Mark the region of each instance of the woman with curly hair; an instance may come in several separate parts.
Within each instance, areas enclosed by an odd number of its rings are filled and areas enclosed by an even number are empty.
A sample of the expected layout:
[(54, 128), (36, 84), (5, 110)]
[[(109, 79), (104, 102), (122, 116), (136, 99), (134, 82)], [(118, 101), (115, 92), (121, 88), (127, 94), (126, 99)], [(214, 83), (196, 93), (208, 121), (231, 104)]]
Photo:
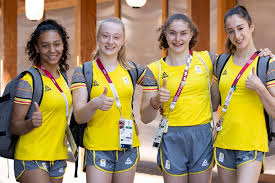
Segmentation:
[(14, 101), (14, 107), (12, 116), (11, 129), (12, 133), (19, 136), (16, 146), (15, 153), (14, 168), (16, 180), (22, 183), (33, 183), (37, 182), (44, 183), (61, 183), (65, 172), (66, 164), (66, 160), (68, 157), (67, 146), (64, 142), (65, 138), (65, 131), (68, 113), (72, 102), (70, 90), (62, 74), (68, 70), (67, 60), (69, 55), (68, 50), (68, 35), (64, 28), (54, 20), (45, 20), (39, 24), (31, 35), (30, 39), (27, 44), (26, 51), (33, 65), (40, 73), (43, 85), (42, 97), (40, 105), (34, 101), (35, 110), (32, 114), (31, 118), (27, 119), (27, 114), (30, 108), (32, 102), (34, 89), (33, 80), (38, 78), (33, 78), (28, 72), (19, 82)]

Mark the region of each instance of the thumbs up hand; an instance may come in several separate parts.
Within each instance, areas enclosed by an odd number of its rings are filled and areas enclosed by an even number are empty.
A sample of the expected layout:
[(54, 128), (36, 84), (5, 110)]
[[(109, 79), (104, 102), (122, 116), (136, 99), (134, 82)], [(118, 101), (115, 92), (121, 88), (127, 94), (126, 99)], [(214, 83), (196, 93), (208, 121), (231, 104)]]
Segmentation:
[(107, 87), (104, 87), (104, 90), (102, 94), (98, 97), (94, 98), (98, 109), (105, 111), (111, 110), (109, 109), (112, 107), (114, 99), (110, 97), (107, 97), (107, 93), (108, 89)]
[(39, 105), (35, 102), (34, 101), (35, 110), (32, 114), (31, 121), (33, 127), (36, 128), (41, 126), (42, 124), (42, 113), (40, 112)]
[(252, 70), (252, 73), (247, 77), (246, 82), (246, 88), (253, 90), (255, 90), (256, 92), (256, 90), (259, 86), (263, 85), (261, 81), (256, 74), (255, 68), (253, 66)]

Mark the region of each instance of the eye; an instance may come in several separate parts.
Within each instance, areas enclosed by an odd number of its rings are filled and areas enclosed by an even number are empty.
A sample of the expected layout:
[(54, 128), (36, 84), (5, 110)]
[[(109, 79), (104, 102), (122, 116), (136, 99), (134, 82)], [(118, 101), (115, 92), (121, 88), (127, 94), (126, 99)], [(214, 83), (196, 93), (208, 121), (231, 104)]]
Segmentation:
[(233, 34), (234, 31), (232, 30), (227, 30), (228, 35), (229, 34)]
[(185, 36), (187, 33), (186, 32), (182, 32), (181, 35), (181, 36)]
[(48, 44), (42, 44), (41, 47), (43, 48), (47, 48), (48, 46)]
[(60, 43), (55, 43), (54, 46), (57, 47), (61, 45)]
[(176, 32), (172, 31), (173, 32), (169, 32), (170, 35), (176, 35)]
[(108, 35), (103, 34), (102, 37), (104, 38), (108, 38)]

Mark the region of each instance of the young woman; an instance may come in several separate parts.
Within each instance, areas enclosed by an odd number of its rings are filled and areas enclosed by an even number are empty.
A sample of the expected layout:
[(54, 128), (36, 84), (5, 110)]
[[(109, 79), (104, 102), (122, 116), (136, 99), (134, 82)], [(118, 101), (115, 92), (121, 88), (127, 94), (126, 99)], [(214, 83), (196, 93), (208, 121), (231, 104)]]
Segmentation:
[(167, 120), (169, 125), (167, 133), (163, 134), (158, 153), (157, 163), (163, 173), (164, 181), (168, 183), (205, 183), (210, 182), (213, 163), (213, 159), (212, 134), (210, 122), (212, 119), (210, 97), (210, 86), (213, 75), (213, 69), (210, 54), (206, 51), (196, 52), (191, 50), (195, 45), (197, 41), (198, 31), (193, 22), (185, 14), (174, 14), (167, 19), (161, 30), (159, 38), (160, 48), (167, 49), (168, 53), (167, 57), (152, 63), (147, 67), (143, 83), (143, 95), (141, 107), (141, 118), (144, 123), (148, 123), (155, 119), (159, 109), (163, 108), (163, 117)]
[[(35, 111), (30, 119), (25, 119), (31, 103), (33, 94), (33, 79), (30, 74), (26, 74), (19, 82), (14, 101), (14, 109), (12, 117), (11, 128), (12, 133), (19, 136), (15, 152), (14, 168), (17, 181), (24, 183), (61, 183), (65, 172), (66, 164), (66, 159), (68, 158), (67, 147), (64, 143), (65, 135), (65, 129), (67, 121), (68, 110), (70, 107), (72, 99), (70, 90), (66, 81), (60, 73), (68, 70), (67, 57), (68, 59), (68, 35), (64, 28), (54, 20), (45, 20), (39, 24), (35, 30), (31, 35), (30, 39), (27, 44), (26, 51), (30, 60), (40, 73), (43, 84), (42, 99), (39, 106), (35, 101)], [(54, 79), (63, 92), (63, 95), (54, 83)]]
[[(257, 51), (253, 41), (253, 37), (254, 25), (245, 7), (241, 6), (237, 6), (227, 12), (224, 17), (224, 26), (228, 37), (227, 46), (230, 56), (221, 73), (219, 83), (214, 82), (215, 88), (219, 88), (221, 99), (221, 103), (223, 107), (222, 111), (226, 111), (221, 114), (223, 121), (218, 123), (221, 128), (217, 135), (215, 143), (215, 158), (218, 165), (218, 172), (222, 183), (244, 182), (257, 183), (264, 159), (264, 155), (268, 150), (268, 139), (266, 129), (264, 108), (270, 116), (275, 117), (275, 62), (271, 59), (268, 64), (268, 69), (266, 73), (266, 83), (263, 84), (256, 74), (256, 70), (261, 63), (258, 56), (255, 52)], [(243, 73), (236, 84), (232, 87), (233, 82), (243, 68)], [(215, 69), (216, 76), (218, 75)], [(219, 61), (215, 64), (218, 65)]]
[[(97, 34), (97, 38), (98, 48), (93, 60), (91, 73), (93, 74), (92, 88), (89, 97), (85, 80), (87, 80), (84, 75), (84, 65), (75, 69), (72, 80), (72, 90), (75, 119), (79, 124), (88, 122), (85, 130), (83, 142), (86, 149), (85, 158), (86, 175), (88, 183), (94, 183), (98, 182), (105, 183), (132, 183), (134, 179), (137, 163), (139, 159), (139, 151), (138, 146), (140, 145), (136, 130), (132, 113), (132, 99), (134, 92), (134, 87), (133, 83), (139, 83), (143, 80), (144, 68), (137, 67), (128, 61), (125, 56), (125, 32), (123, 23), (118, 18), (109, 18), (101, 21)], [(136, 82), (129, 72), (136, 71)], [(125, 134), (126, 130), (129, 133)], [(87, 101), (88, 98), (91, 100)]]

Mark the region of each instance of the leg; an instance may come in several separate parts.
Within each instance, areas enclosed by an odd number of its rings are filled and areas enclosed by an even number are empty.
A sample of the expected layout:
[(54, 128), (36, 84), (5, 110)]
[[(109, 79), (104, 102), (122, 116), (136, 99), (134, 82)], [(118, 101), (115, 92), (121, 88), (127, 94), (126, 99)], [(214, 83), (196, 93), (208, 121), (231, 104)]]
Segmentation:
[(257, 183), (260, 175), (260, 173), (262, 166), (262, 162), (256, 160), (242, 165), (237, 168), (237, 183), (247, 183), (245, 182), (253, 183)]
[(107, 173), (102, 171), (98, 169), (94, 166), (86, 166), (86, 172), (87, 170), (86, 175), (87, 183), (99, 183), (97, 182), (104, 183), (111, 183), (112, 181), (112, 175), (114, 174), (110, 173)]
[(130, 169), (130, 170), (123, 172), (119, 173), (115, 173), (113, 174), (113, 178), (112, 183), (133, 183), (134, 181), (136, 169), (136, 164), (135, 166)]
[(211, 183), (212, 173), (212, 166), (210, 169), (202, 173), (194, 174), (189, 174), (189, 183)]
[(62, 183), (63, 179), (63, 176), (62, 178), (54, 179), (52, 178), (50, 179), (50, 183)]
[(22, 175), (19, 180), (20, 183), (38, 183), (36, 182), (43, 183), (50, 183), (50, 178), (47, 172), (43, 170), (39, 169), (35, 169), (33, 170), (26, 170)]
[(219, 182), (222, 183), (234, 183), (238, 182), (236, 181), (237, 179), (237, 175), (236, 171), (232, 170), (225, 169), (219, 166), (218, 165), (218, 170)]
[(188, 175), (179, 176), (175, 176), (169, 175), (164, 171), (163, 172), (164, 183), (188, 183)]

